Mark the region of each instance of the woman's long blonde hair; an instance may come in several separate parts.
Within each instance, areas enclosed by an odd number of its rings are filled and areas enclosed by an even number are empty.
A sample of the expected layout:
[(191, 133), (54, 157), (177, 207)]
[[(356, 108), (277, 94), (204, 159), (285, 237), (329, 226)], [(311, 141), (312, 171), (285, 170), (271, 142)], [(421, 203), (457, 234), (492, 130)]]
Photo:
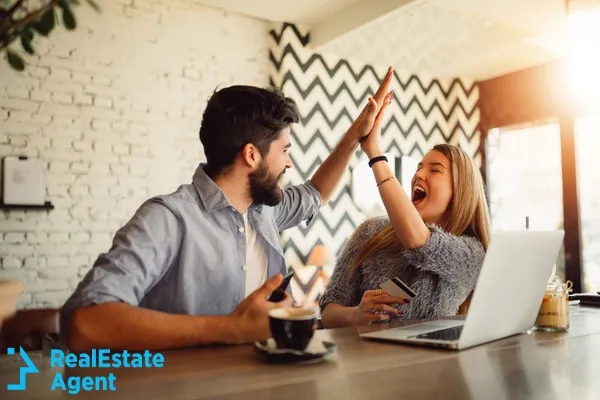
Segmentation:
[[(489, 243), (491, 227), (483, 180), (481, 174), (473, 161), (461, 148), (448, 144), (439, 144), (432, 148), (447, 157), (450, 162), (452, 171), (452, 178), (453, 194), (445, 214), (445, 221), (441, 227), (446, 231), (456, 235), (469, 235), (477, 238), (486, 250)], [(386, 249), (401, 249), (400, 242), (392, 226), (388, 224), (359, 247), (350, 268), (351, 274), (355, 273), (363, 261), (379, 250)]]

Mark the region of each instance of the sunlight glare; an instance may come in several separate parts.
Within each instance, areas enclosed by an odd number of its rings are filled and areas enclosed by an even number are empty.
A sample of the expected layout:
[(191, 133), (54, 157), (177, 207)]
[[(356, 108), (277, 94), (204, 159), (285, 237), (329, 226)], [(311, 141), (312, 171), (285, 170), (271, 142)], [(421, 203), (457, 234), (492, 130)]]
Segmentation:
[(600, 53), (599, 49), (600, 45), (600, 8), (578, 13), (569, 16), (568, 25), (568, 53), (569, 79), (571, 87), (573, 91), (574, 98), (578, 103), (600, 105)]

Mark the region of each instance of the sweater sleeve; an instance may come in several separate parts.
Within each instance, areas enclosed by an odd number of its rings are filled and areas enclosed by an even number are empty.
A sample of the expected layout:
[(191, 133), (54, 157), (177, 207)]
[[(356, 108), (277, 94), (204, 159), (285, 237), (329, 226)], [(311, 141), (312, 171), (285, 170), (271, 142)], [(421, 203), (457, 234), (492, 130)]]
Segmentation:
[(417, 248), (404, 250), (402, 256), (408, 265), (412, 265), (418, 270), (436, 274), (443, 280), (455, 284), (470, 287), (474, 287), (482, 265), (485, 255), (484, 247), (478, 239), (470, 236), (458, 236), (447, 232), (435, 225), (428, 225), (431, 235), (424, 246)]
[(360, 225), (346, 243), (341, 252), (338, 258), (329, 283), (319, 301), (321, 312), (330, 303), (335, 303), (346, 307), (350, 307), (358, 305), (362, 298), (361, 282), (360, 271), (350, 275), (350, 270), (353, 260), (356, 255), (361, 244), (367, 240), (379, 229), (385, 225), (385, 221), (380, 219), (371, 219)]

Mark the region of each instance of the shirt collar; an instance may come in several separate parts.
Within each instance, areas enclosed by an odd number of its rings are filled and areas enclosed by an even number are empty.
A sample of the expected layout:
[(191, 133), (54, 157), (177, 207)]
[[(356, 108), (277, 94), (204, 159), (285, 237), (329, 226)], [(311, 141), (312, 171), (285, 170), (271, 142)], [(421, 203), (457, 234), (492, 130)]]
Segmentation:
[[(195, 172), (192, 181), (199, 195), (201, 202), (208, 211), (212, 211), (227, 207), (232, 207), (230, 203), (221, 188), (208, 176), (204, 170), (206, 163), (200, 163)], [(252, 209), (262, 214), (263, 205), (259, 204), (252, 204), (249, 209)]]
[(217, 210), (222, 208), (232, 206), (221, 189), (204, 171), (205, 163), (200, 163), (193, 176), (193, 183), (199, 195), (201, 201), (205, 208), (209, 211)]

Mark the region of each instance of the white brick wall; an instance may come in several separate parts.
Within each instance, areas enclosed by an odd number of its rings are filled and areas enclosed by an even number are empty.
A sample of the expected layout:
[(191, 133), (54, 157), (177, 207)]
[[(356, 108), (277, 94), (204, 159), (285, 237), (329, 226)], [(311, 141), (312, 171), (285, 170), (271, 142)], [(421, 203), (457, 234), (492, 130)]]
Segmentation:
[(47, 162), (47, 198), (57, 206), (53, 211), (0, 211), (0, 279), (19, 279), (26, 285), (26, 292), (21, 301), (21, 307), (60, 306), (100, 253), (108, 250), (114, 233), (147, 197), (175, 190), (179, 184), (189, 182), (198, 162), (204, 159), (198, 136), (201, 115), (207, 99), (216, 87), (234, 84), (268, 85), (268, 27), (265, 22), (201, 6), (189, 0), (104, 0), (101, 15), (81, 6), (78, 12), (80, 24), (76, 32), (69, 33), (58, 27), (49, 39), (36, 38), (39, 59), (27, 57), (30, 64), (24, 74), (9, 70), (4, 59), (0, 64), (0, 156), (22, 154), (41, 157)]

